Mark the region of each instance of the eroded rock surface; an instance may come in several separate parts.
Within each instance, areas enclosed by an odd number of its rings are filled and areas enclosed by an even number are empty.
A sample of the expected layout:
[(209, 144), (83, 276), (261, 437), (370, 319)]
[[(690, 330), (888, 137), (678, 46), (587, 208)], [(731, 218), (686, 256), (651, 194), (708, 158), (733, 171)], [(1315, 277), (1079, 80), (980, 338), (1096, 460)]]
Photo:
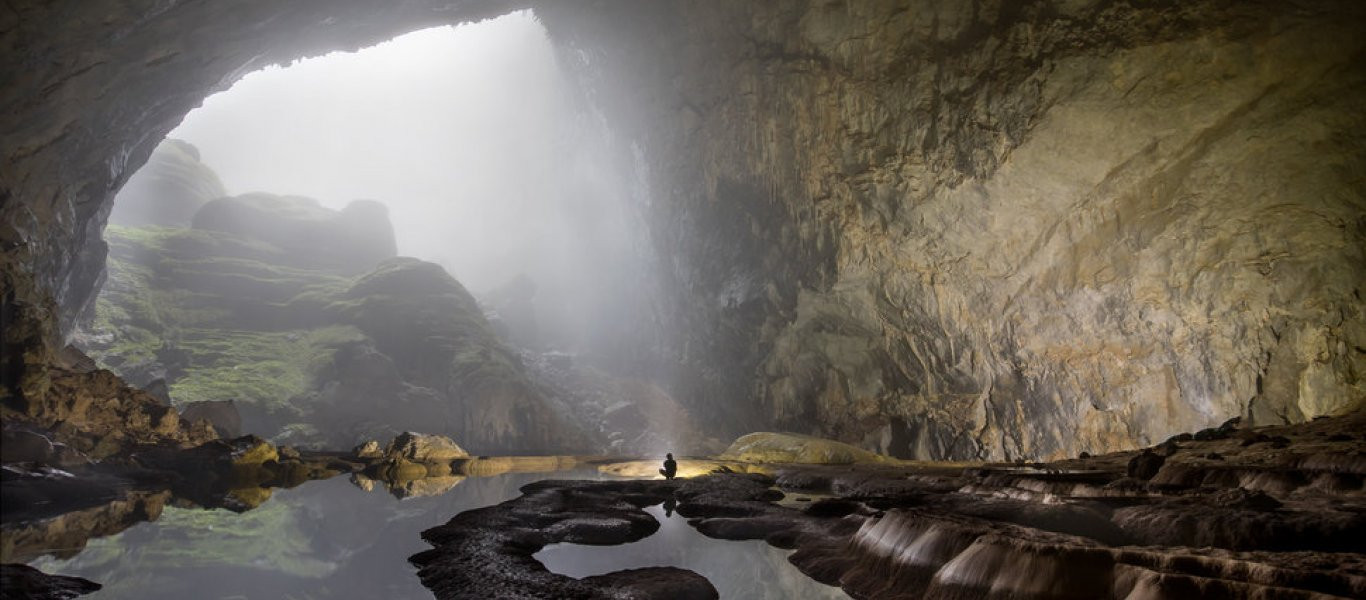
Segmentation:
[(735, 540), (764, 540), (775, 547), (795, 549), (789, 561), (817, 581), (840, 586), (855, 598), (1184, 598), (1188, 597), (1349, 598), (1366, 595), (1366, 559), (1359, 542), (1366, 533), (1366, 438), (1361, 437), (1366, 413), (1294, 426), (1253, 430), (1213, 429), (1162, 444), (1163, 463), (1149, 482), (1127, 477), (1129, 460), (1153, 449), (1029, 465), (991, 464), (976, 466), (931, 465), (785, 466), (774, 477), (758, 474), (717, 474), (670, 481), (598, 482), (547, 481), (523, 487), (524, 497), (497, 506), (464, 513), (423, 535), (436, 548), (413, 557), (424, 583), (443, 597), (462, 597), (455, 590), (507, 581), (555, 581), (542, 565), (521, 555), (525, 544), (538, 550), (547, 536), (582, 543), (622, 543), (649, 532), (638, 507), (673, 498), (679, 513), (706, 536)]
[(492, 507), (461, 513), (445, 525), (425, 531), (422, 537), (436, 548), (410, 557), (423, 583), (440, 599), (572, 597), (576, 598), (717, 599), (717, 592), (707, 580), (694, 572), (668, 567), (626, 570), (580, 579), (550, 572), (531, 555), (550, 543), (619, 544), (638, 540), (656, 531), (660, 524), (641, 508), (664, 501), (671, 496), (678, 483), (663, 481), (589, 482), (549, 481), (524, 486), (522, 497)]
[(1365, 162), (1366, 69), (1361, 68), (1366, 9), (1353, 2), (916, 2), (655, 3), (537, 7), (549, 30), (593, 58), (577, 66), (619, 127), (641, 146), (650, 182), (650, 224), (659, 255), (669, 257), (662, 302), (676, 333), (672, 358), (686, 365), (676, 394), (732, 433), (777, 428), (857, 443), (904, 459), (1055, 458), (1152, 444), (1180, 431), (1241, 415), (1260, 426), (1348, 412), (1366, 397), (1366, 288), (1366, 189), (1354, 174)]
[(54, 365), (43, 369), (41, 376), (28, 379), (27, 403), (8, 403), (0, 407), (0, 416), (9, 424), (24, 424), (47, 432), (53, 441), (62, 443), (94, 459), (99, 459), (126, 452), (139, 445), (164, 444), (189, 447), (218, 437), (207, 421), (191, 422), (184, 420), (174, 408), (165, 405), (149, 393), (129, 386), (111, 371), (74, 369)]
[[(41, 405), (47, 366), (99, 286), (106, 247), (101, 235), (114, 193), (189, 108), (259, 65), (377, 42), (410, 30), (533, 7), (597, 110), (611, 120), (641, 181), (642, 206), (661, 265), (660, 283), (647, 285), (656, 340), (643, 360), (677, 376), (666, 390), (723, 436), (773, 428), (817, 434), (907, 458), (1054, 458), (1151, 444), (1193, 424), (1212, 425), (1239, 414), (1255, 425), (1346, 412), (1361, 403), (1366, 341), (1363, 203), (1363, 38), (1366, 8), (1349, 0), (1165, 2), (762, 2), (406, 2), (398, 6), (306, 0), (242, 5), (87, 2), (19, 3), (0, 17), (0, 130), (4, 178), (0, 182), (0, 375), (6, 396)], [(512, 405), (522, 394), (499, 388)]]

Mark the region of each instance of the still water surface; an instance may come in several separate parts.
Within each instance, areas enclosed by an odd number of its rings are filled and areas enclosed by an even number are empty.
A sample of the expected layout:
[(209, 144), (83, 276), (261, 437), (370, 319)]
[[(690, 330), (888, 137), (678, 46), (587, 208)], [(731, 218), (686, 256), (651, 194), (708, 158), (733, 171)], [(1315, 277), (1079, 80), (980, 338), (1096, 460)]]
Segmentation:
[[(520, 486), (542, 479), (601, 478), (594, 470), (578, 470), (554, 473), (517, 473), (465, 479), (442, 495), (398, 499), (378, 488), (368, 492), (340, 477), (275, 492), (271, 500), (247, 512), (166, 507), (158, 520), (133, 526), (120, 534), (90, 540), (85, 550), (70, 559), (41, 558), (31, 563), (45, 572), (79, 576), (104, 584), (104, 589), (86, 598), (301, 600), (369, 598), (432, 598), (431, 593), (422, 587), (406, 557), (431, 547), (420, 539), (420, 531), (443, 523), (459, 512), (516, 498)], [(560, 544), (545, 548), (538, 556), (552, 571), (578, 577), (634, 567), (669, 565), (692, 569), (709, 578), (725, 598), (844, 598), (838, 589), (809, 580), (786, 561), (787, 552), (762, 543), (713, 540), (698, 533), (676, 514), (669, 518), (659, 506), (648, 509), (661, 523), (660, 532), (639, 542), (619, 546), (599, 547)]]

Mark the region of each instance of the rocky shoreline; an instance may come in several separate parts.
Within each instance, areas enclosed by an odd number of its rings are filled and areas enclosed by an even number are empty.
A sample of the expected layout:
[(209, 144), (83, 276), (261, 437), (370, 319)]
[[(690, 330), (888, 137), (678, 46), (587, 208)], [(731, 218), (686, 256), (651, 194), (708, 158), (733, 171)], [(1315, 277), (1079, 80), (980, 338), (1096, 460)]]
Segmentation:
[[(517, 499), (465, 512), (422, 534), (434, 548), (411, 557), (420, 580), (439, 597), (714, 598), (718, 592), (701, 574), (675, 567), (631, 569), (577, 579), (550, 571), (533, 556), (550, 543), (613, 545), (638, 541), (657, 532), (660, 524), (643, 508), (668, 502), (701, 534), (723, 540), (759, 540), (793, 552), (788, 560), (807, 576), (859, 598), (1053, 598), (1142, 597), (1317, 598), (1366, 596), (1366, 430), (1366, 412), (1291, 426), (1243, 429), (1237, 423), (1176, 436), (1152, 448), (1043, 463), (944, 463), (864, 459), (833, 442), (773, 434), (747, 436), (718, 458), (681, 459), (679, 480), (639, 479), (653, 462), (585, 457), (475, 457), (447, 438), (405, 432), (384, 446), (372, 441), (347, 452), (303, 452), (249, 436), (208, 442), (189, 449), (151, 445), (99, 462), (60, 462), (65, 453), (54, 445), (46, 461), (8, 462), (3, 469), (6, 598), (69, 598), (98, 584), (42, 575), (19, 564), (56, 549), (73, 556), (93, 537), (112, 535), (140, 522), (156, 520), (167, 504), (248, 511), (269, 500), (272, 490), (345, 474), (365, 490), (381, 486), (397, 497), (442, 494), (465, 478), (516, 472), (554, 472), (588, 465), (615, 479), (592, 481), (547, 480), (525, 485)], [(802, 464), (789, 461), (817, 455), (844, 464)]]
[(767, 474), (718, 473), (677, 481), (545, 481), (523, 487), (523, 496), (496, 506), (465, 512), (422, 535), (434, 548), (411, 557), (424, 584), (442, 599), (496, 597), (629, 597), (640, 598), (716, 597), (688, 571), (621, 571), (579, 580), (549, 572), (530, 556), (549, 543), (619, 544), (641, 539), (659, 527), (641, 508), (673, 499), (680, 514), (706, 536), (732, 540), (763, 540), (776, 547), (795, 550), (789, 561), (815, 580), (839, 586), (855, 598), (1183, 598), (1313, 598), (1366, 596), (1366, 559), (1360, 541), (1366, 533), (1366, 435), (1366, 415), (1359, 414), (1293, 426), (1242, 430), (1231, 425), (1178, 436), (1152, 449), (1045, 463), (965, 466), (858, 464), (834, 466), (774, 465)]

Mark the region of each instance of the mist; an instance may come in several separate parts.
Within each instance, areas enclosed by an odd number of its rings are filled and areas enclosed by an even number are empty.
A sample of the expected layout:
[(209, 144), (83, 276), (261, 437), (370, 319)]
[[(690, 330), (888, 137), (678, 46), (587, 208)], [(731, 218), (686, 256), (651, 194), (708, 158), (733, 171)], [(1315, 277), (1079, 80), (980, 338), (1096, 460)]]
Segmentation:
[(388, 206), (400, 254), (440, 263), (476, 295), (486, 295), (523, 274), (535, 285), (540, 323), (560, 345), (572, 345), (600, 326), (594, 312), (605, 313), (603, 304), (627, 276), (621, 272), (639, 246), (623, 190), (629, 189), (606, 150), (607, 136), (572, 94), (543, 28), (528, 11), (475, 24), (421, 30), (355, 53), (334, 53), (248, 74), (227, 91), (210, 97), (169, 135), (197, 145), (204, 163), (217, 172), (229, 196), (255, 192), (308, 196), (335, 210), (357, 199), (374, 199)]

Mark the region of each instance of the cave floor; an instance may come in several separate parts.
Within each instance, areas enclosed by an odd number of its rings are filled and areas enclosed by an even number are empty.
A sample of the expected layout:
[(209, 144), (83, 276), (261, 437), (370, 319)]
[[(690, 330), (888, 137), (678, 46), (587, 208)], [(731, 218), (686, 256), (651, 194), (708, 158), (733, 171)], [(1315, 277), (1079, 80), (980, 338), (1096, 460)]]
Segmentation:
[(342, 454), (303, 456), (291, 481), (251, 479), (247, 487), (174, 485), (139, 472), (80, 473), (70, 478), (51, 468), (5, 466), (4, 586), (35, 591), (26, 597), (66, 597), (91, 590), (78, 579), (55, 580), (22, 569), (21, 564), (102, 584), (93, 597), (195, 598), (205, 590), (231, 597), (610, 597), (663, 598), (696, 597), (1017, 598), (1366, 597), (1366, 415), (1358, 414), (1291, 426), (1250, 430), (1225, 427), (1177, 437), (1151, 449), (1041, 463), (895, 463), (832, 465), (760, 464), (681, 458), (679, 480), (647, 477), (654, 462), (581, 457), (471, 458), (447, 475), (385, 480)]

